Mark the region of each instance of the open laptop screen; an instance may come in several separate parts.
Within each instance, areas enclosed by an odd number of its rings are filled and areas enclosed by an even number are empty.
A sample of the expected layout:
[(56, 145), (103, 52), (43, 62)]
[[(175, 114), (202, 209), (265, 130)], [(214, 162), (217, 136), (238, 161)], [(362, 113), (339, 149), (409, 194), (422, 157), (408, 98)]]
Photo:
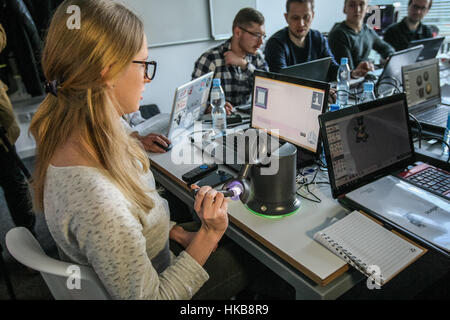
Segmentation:
[(314, 81), (267, 72), (256, 71), (255, 76), (252, 106), (252, 115), (251, 124), (252, 128), (261, 129), (266, 131), (270, 134), (310, 152), (317, 153), (319, 144), (319, 139), (320, 129), (318, 121), (318, 116), (325, 110), (327, 103), (330, 85), (327, 83)]
[(402, 94), (347, 108), (339, 111), (327, 113), (320, 117), (320, 121), (333, 197), (343, 194), (373, 179), (377, 176), (388, 173), (393, 167), (412, 158), (414, 154), (408, 123), (408, 115), (404, 99), (404, 94)]
[(402, 67), (404, 90), (406, 94), (408, 107), (412, 107), (429, 102), (433, 105), (440, 103), (440, 92), (439, 69), (439, 63), (437, 59), (432, 59)]

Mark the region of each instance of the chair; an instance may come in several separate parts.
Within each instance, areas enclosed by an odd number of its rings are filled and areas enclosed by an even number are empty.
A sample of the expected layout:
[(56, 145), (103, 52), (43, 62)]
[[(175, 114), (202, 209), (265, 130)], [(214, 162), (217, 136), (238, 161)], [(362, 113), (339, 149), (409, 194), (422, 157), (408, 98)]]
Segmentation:
[[(53, 296), (56, 300), (104, 300), (111, 299), (103, 285), (96, 274), (91, 267), (77, 265), (54, 259), (46, 255), (41, 246), (28, 229), (21, 227), (17, 227), (8, 231), (6, 235), (6, 245), (9, 252), (17, 261), (30, 268), (40, 272), (51, 292)], [(77, 271), (74, 274), (72, 270)]]
[(145, 119), (148, 119), (160, 113), (159, 107), (155, 104), (151, 104), (149, 105), (144, 105), (140, 107), (141, 116)]
[(11, 300), (15, 300), (16, 299), (15, 295), (11, 281), (10, 276), (3, 259), (3, 248), (1, 244), (0, 245), (0, 274), (3, 275), (4, 279), (7, 289), (9, 295)]

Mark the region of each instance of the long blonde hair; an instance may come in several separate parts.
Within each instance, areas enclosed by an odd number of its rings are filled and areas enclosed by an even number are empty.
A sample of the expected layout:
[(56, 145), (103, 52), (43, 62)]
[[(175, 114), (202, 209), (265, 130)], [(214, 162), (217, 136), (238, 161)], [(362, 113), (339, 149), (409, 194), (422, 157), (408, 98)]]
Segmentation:
[[(141, 174), (149, 171), (149, 160), (138, 142), (126, 134), (118, 118), (117, 113), (120, 107), (107, 91), (106, 81), (115, 78), (132, 60), (143, 44), (144, 32), (142, 21), (133, 13), (122, 5), (108, 0), (66, 0), (59, 6), (54, 15), (47, 36), (42, 61), (45, 76), (48, 81), (58, 80), (57, 97), (49, 93), (38, 109), (30, 126), (30, 131), (36, 139), (37, 147), (37, 158), (33, 181), (36, 210), (44, 211), (43, 197), (47, 170), (56, 149), (67, 141), (72, 133), (79, 132), (79, 139), (86, 157), (99, 168), (104, 170), (130, 202), (143, 210), (149, 211), (154, 205), (152, 199), (146, 195), (147, 189), (142, 184)], [(80, 29), (69, 29), (67, 23), (68, 17), (67, 8), (73, 5), (78, 6), (81, 14)], [(109, 69), (105, 76), (100, 75), (105, 68)]]

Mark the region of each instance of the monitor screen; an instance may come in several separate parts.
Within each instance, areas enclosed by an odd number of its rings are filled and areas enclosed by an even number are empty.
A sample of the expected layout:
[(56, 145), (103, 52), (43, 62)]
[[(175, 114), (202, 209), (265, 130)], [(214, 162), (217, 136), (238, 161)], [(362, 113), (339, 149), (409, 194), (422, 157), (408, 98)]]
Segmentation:
[(413, 154), (408, 124), (408, 119), (403, 94), (385, 99), (373, 101), (363, 105), (351, 107), (335, 113), (336, 115), (322, 122), (325, 146), (326, 150), (330, 180), (333, 189), (337, 190), (351, 186), (373, 174), (410, 158)]
[(439, 64), (438, 60), (433, 59), (428, 61), (420, 62), (403, 68), (403, 84), (406, 95), (408, 107), (412, 107), (429, 101), (433, 103), (440, 98)]
[(309, 80), (266, 72), (257, 71), (255, 74), (252, 105), (252, 115), (251, 124), (252, 128), (261, 129), (266, 131), (271, 135), (275, 136), (284, 141), (289, 142), (305, 150), (315, 153), (317, 153), (319, 145), (320, 128), (318, 120), (318, 116), (324, 111), (328, 102), (329, 84), (327, 83)]

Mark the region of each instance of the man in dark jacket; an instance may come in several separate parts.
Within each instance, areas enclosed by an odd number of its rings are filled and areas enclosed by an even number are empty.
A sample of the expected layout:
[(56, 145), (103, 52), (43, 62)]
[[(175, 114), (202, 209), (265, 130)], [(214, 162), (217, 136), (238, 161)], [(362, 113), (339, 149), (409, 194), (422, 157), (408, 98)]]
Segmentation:
[(408, 48), (409, 43), (414, 40), (418, 40), (435, 37), (438, 34), (433, 34), (433, 31), (431, 27), (421, 23), (421, 20), (424, 18), (431, 8), (432, 4), (432, 0), (409, 0), (408, 9), (408, 15), (402, 21), (392, 25), (387, 29), (384, 35), (384, 40), (391, 45), (398, 51)]
[[(289, 26), (274, 34), (267, 42), (265, 50), (265, 57), (271, 72), (279, 72), (281, 68), (327, 57), (332, 57), (332, 62), (330, 68), (328, 77), (330, 81), (336, 80), (337, 71), (339, 66), (332, 53), (329, 47), (327, 39), (318, 31), (310, 28), (314, 18), (314, 0), (287, 0), (285, 18)], [(357, 67), (354, 74), (365, 74), (364, 64)]]

